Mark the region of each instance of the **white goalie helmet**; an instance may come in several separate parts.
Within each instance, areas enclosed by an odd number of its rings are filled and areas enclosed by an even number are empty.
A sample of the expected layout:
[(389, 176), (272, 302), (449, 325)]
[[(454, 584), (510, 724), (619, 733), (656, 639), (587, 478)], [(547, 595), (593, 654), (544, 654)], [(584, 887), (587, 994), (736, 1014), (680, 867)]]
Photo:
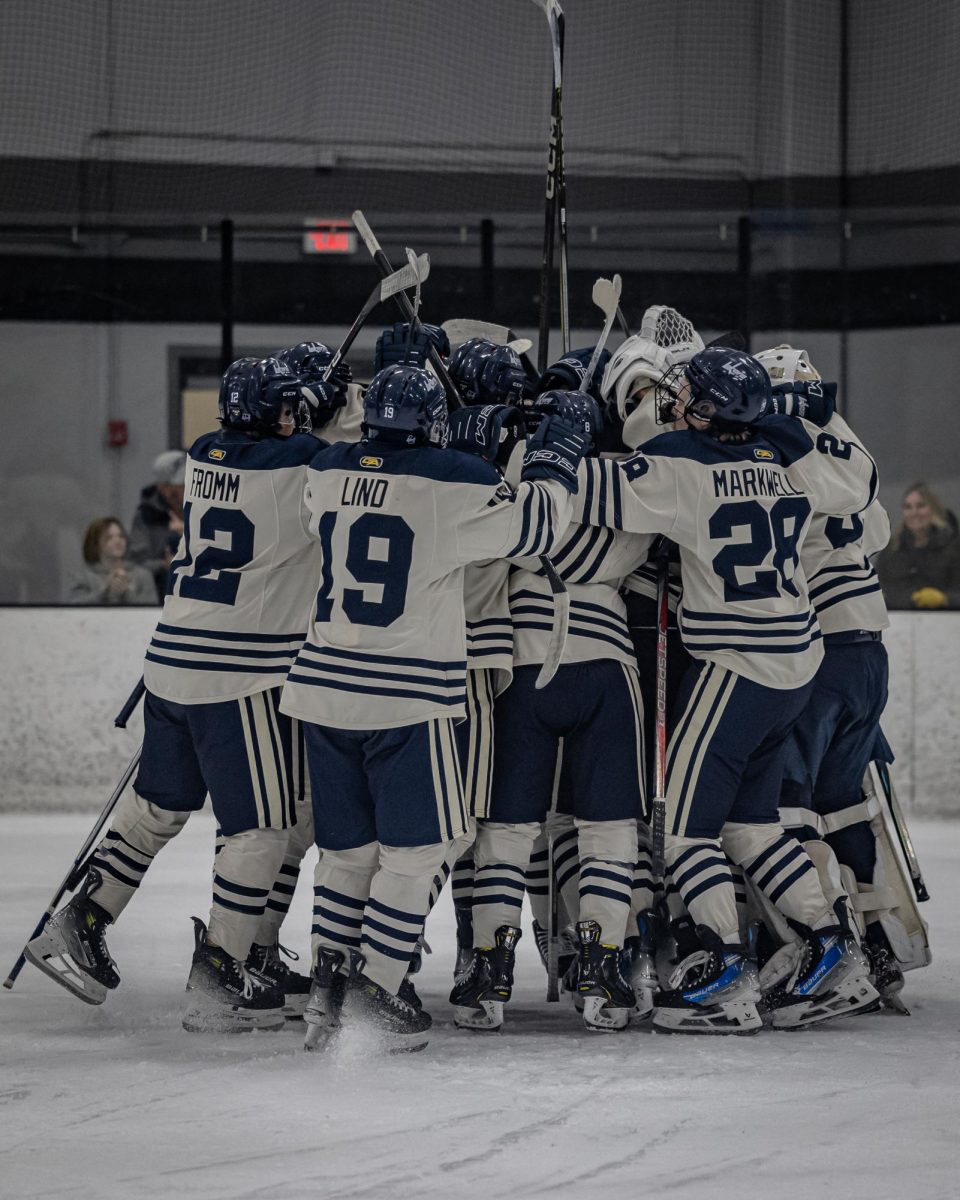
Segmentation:
[(758, 353), (754, 356), (764, 367), (773, 385), (784, 383), (814, 381), (822, 378), (819, 372), (812, 365), (806, 350), (801, 348), (795, 348), (785, 343)]
[(660, 304), (648, 308), (644, 314), (640, 333), (627, 338), (620, 346), (607, 365), (601, 385), (602, 396), (608, 402), (613, 396), (620, 419), (625, 421), (629, 414), (628, 401), (631, 394), (637, 390), (637, 386), (648, 386), (657, 382), (669, 368), (688, 361), (705, 347), (703, 341), (690, 322), (674, 309)]

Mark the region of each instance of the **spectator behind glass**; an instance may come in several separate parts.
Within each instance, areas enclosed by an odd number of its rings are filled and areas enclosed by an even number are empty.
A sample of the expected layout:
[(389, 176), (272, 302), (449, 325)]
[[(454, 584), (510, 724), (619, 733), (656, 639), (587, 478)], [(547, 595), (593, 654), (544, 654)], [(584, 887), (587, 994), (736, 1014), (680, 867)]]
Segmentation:
[(902, 521), (894, 537), (875, 563), (888, 607), (894, 609), (954, 609), (960, 607), (960, 546), (956, 518), (944, 506), (940, 498), (923, 482), (912, 485), (905, 493), (902, 504)]
[(129, 556), (132, 561), (140, 564), (152, 574), (155, 581), (156, 597), (161, 603), (165, 594), (168, 567), (174, 557), (183, 528), (183, 507), (186, 455), (183, 450), (169, 450), (160, 454), (153, 463), (154, 483), (144, 488), (131, 526)]
[(146, 569), (126, 560), (128, 540), (122, 525), (115, 517), (95, 519), (88, 527), (83, 542), (84, 567), (70, 582), (65, 603), (81, 605), (155, 605), (157, 601), (154, 579)]

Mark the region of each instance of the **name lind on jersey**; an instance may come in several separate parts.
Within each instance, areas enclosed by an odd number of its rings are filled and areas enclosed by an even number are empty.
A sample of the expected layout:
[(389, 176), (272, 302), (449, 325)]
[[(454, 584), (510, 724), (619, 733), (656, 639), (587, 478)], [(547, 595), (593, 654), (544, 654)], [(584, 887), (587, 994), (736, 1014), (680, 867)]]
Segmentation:
[(343, 481), (340, 500), (341, 507), (352, 506), (379, 509), (383, 507), (386, 499), (389, 486), (389, 479), (385, 477), (368, 477), (346, 476)]
[(190, 499), (214, 499), (227, 502), (238, 502), (239, 496), (240, 476), (224, 469), (197, 467), (192, 467), (189, 494)]
[(724, 469), (715, 469), (712, 474), (716, 497), (777, 497), (805, 495), (792, 486), (786, 475), (777, 469), (760, 467), (733, 467)]

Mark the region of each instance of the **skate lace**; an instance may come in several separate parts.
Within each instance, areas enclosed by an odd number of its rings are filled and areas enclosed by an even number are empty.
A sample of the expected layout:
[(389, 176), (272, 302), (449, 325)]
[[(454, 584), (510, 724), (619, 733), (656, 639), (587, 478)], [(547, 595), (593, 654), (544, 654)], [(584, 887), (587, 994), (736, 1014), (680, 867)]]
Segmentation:
[(248, 1000), (252, 999), (256, 992), (266, 990), (266, 985), (262, 979), (255, 975), (243, 964), (238, 964), (237, 968), (239, 977), (242, 984), (242, 994), (244, 999)]
[[(672, 990), (676, 990), (685, 984), (689, 986), (693, 982), (701, 982), (707, 975), (714, 962), (715, 957), (712, 952), (705, 950), (698, 950), (686, 957), (672, 972), (668, 981), (668, 987)], [(695, 979), (688, 978), (691, 972), (697, 972)]]

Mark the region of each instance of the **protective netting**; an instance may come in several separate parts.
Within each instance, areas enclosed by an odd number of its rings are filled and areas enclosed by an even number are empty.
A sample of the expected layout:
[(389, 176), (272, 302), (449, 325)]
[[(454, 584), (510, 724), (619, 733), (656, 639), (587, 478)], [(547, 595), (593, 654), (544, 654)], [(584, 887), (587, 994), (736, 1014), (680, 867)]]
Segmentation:
[[(231, 215), (337, 215), (362, 201), (370, 210), (406, 214), (535, 213), (540, 206), (550, 104), (551, 60), (548, 26), (541, 8), (528, 0), (204, 0), (35, 0), (0, 6), (0, 159), (6, 219), (123, 217), (185, 222)], [(960, 161), (960, 80), (953, 68), (960, 45), (960, 16), (952, 0), (879, 0), (845, 5), (832, 0), (741, 0), (723, 5), (687, 0), (566, 0), (564, 116), (572, 224), (589, 230), (591, 214), (679, 208), (686, 211), (837, 203), (840, 170), (863, 183), (853, 200), (875, 204), (866, 178), (893, 174), (898, 182), (883, 203), (952, 203), (957, 196), (942, 179), (939, 193), (910, 175), (955, 169)]]

